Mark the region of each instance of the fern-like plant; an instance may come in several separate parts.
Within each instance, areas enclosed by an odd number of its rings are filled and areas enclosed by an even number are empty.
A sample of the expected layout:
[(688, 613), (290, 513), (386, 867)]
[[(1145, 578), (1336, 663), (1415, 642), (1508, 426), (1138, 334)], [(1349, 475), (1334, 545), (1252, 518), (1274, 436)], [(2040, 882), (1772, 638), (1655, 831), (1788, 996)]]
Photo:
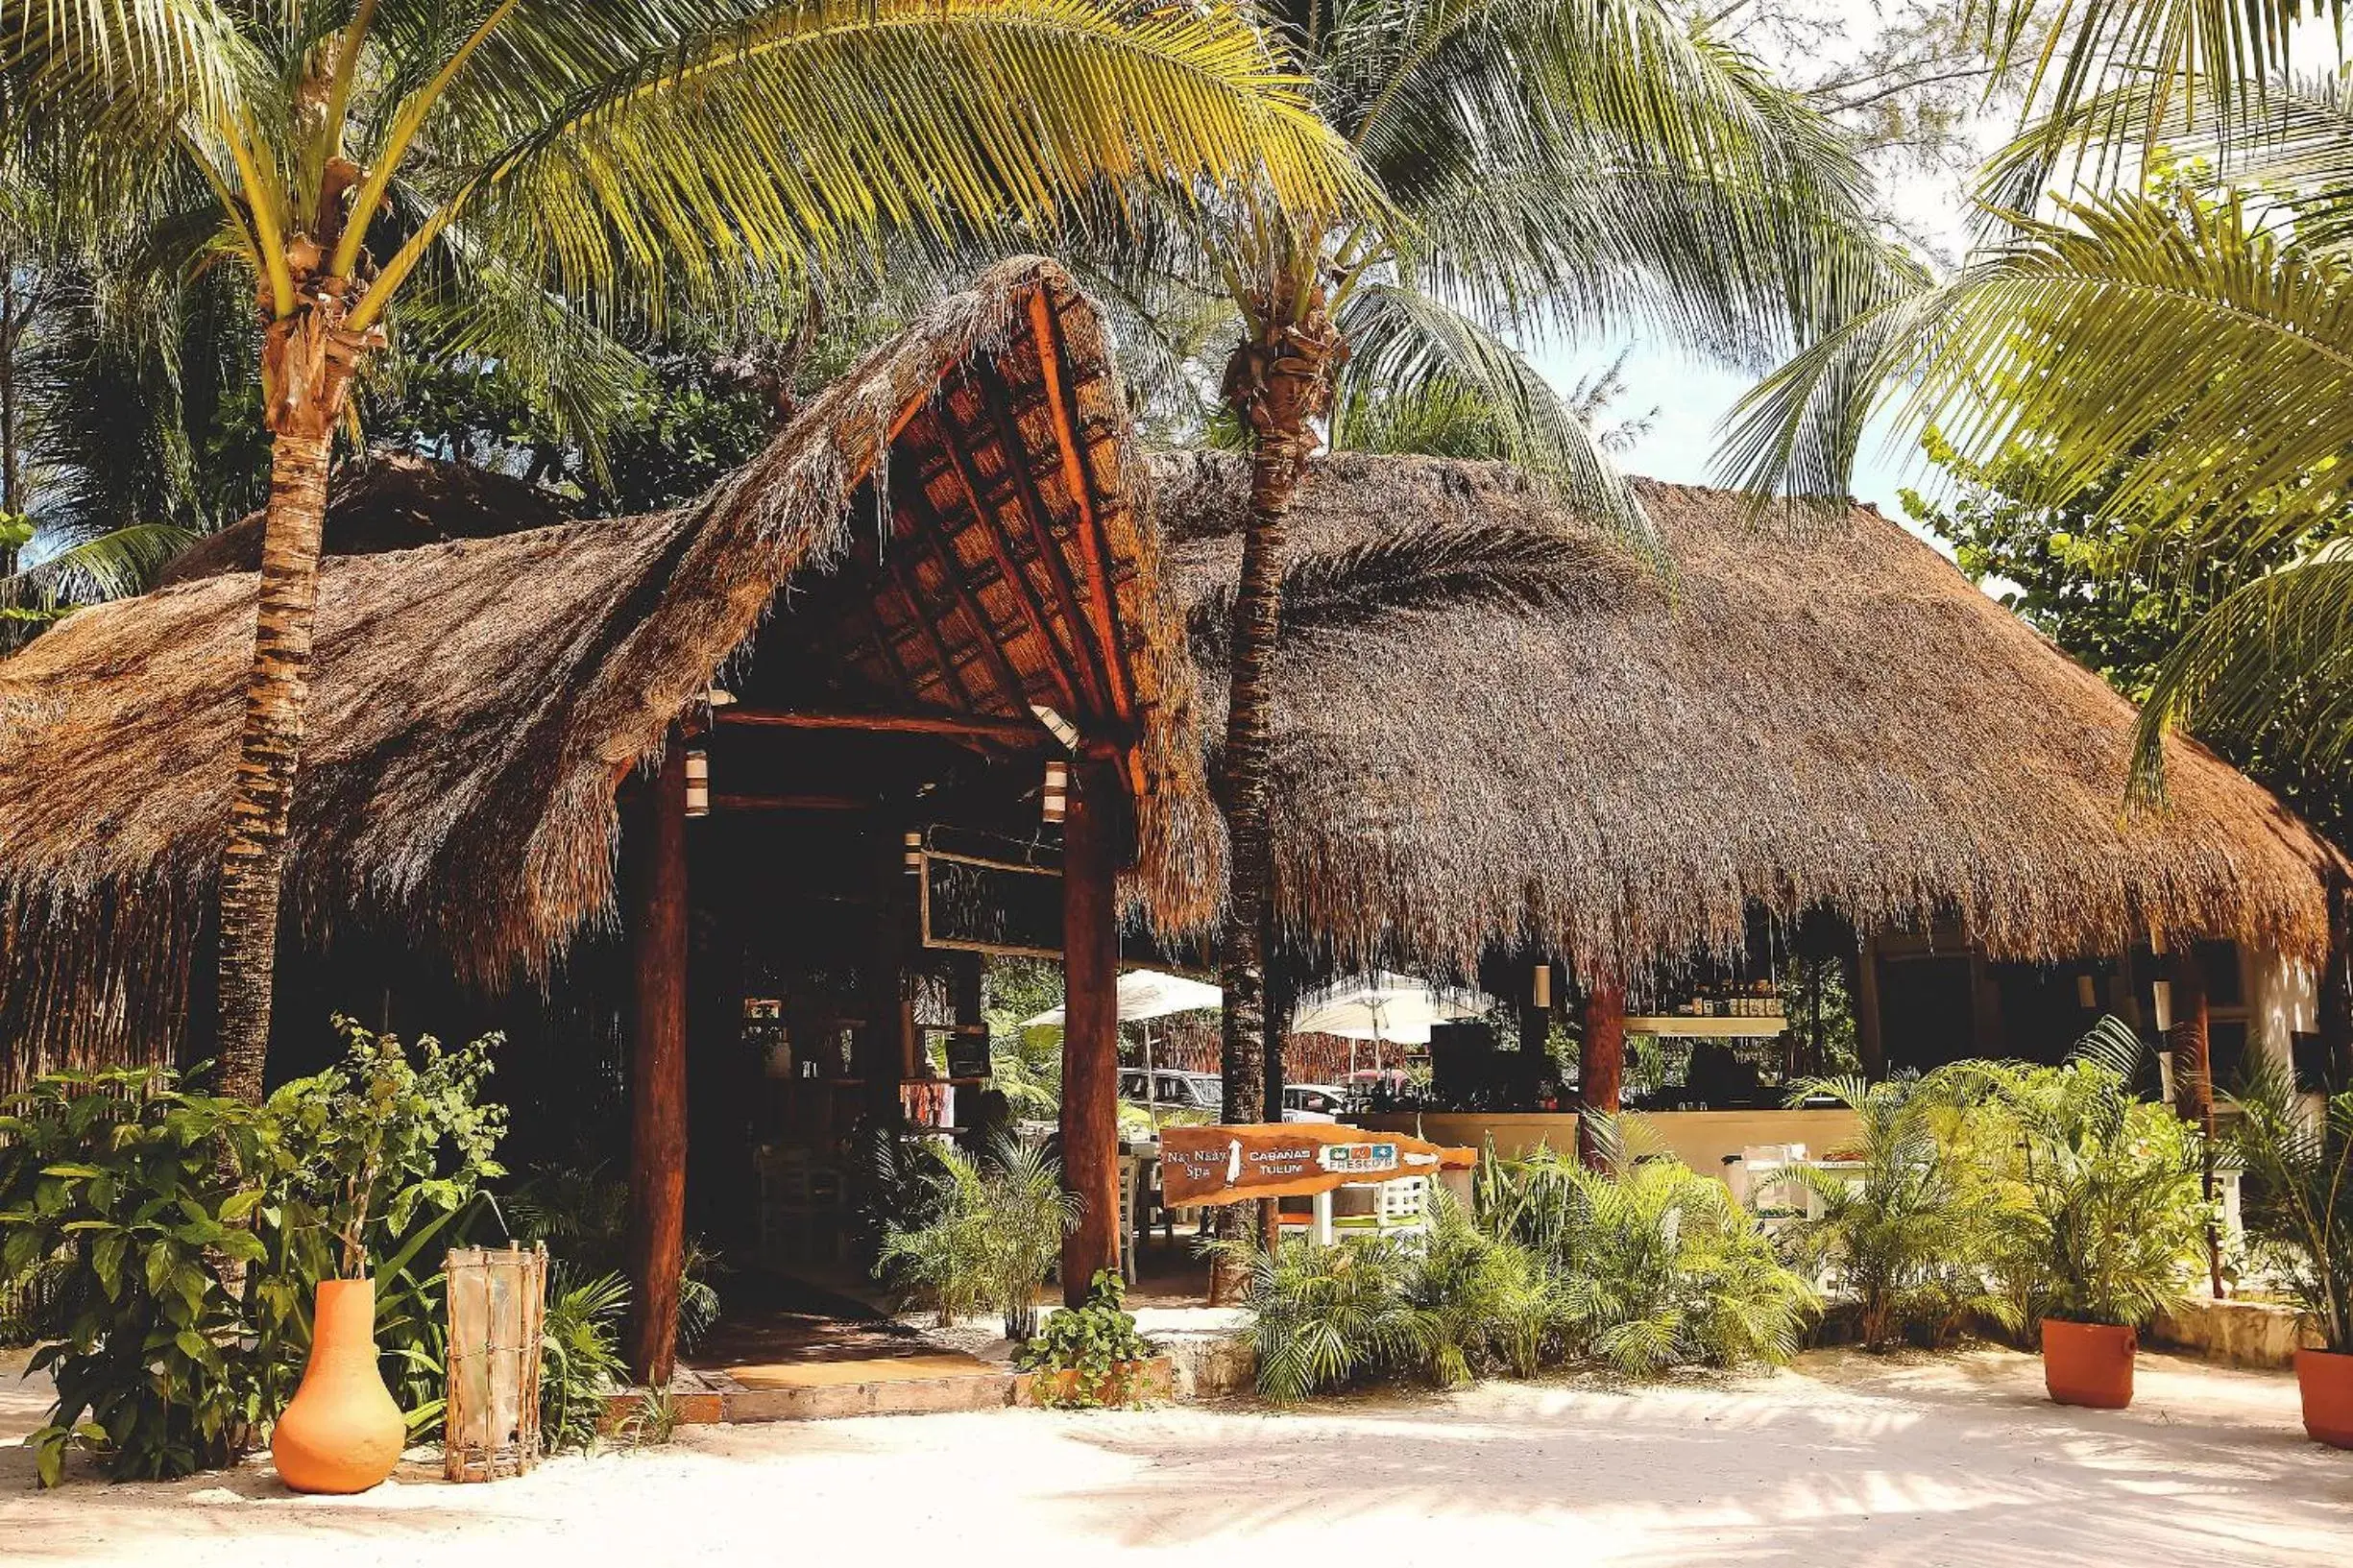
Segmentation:
[(1643, 1159), (1601, 1172), (1544, 1149), (1516, 1167), (1499, 1167), (1485, 1183), (1490, 1229), (1527, 1244), (1552, 1276), (1557, 1325), (1573, 1351), (1629, 1376), (1653, 1377), (1681, 1366), (1785, 1363), (1794, 1355), (1819, 1299), (1805, 1280), (1782, 1264), (1753, 1217), (1733, 1200), (1727, 1187), (1668, 1159)]
[(2330, 1096), (2318, 1117), (2307, 1116), (2298, 1101), (2292, 1077), (2272, 1066), (2252, 1073), (2232, 1100), (2239, 1111), (2230, 1142), (2249, 1179), (2246, 1218), (2249, 1230), (2272, 1254), (2288, 1291), (2319, 1326), (2329, 1351), (2353, 1354), (2353, 1090)]
[(1858, 1165), (1831, 1170), (1807, 1164), (1787, 1170), (1776, 1185), (1798, 1188), (1813, 1196), (1813, 1217), (1791, 1221), (1780, 1238), (1789, 1256), (1857, 1306), (1864, 1347), (1882, 1350), (1914, 1334), (1941, 1347), (1977, 1315), (2016, 1330), (2022, 1314), (2015, 1298), (1998, 1288), (2002, 1263), (2029, 1244), (2033, 1215), (2024, 1191), (1976, 1158), (1986, 1122), (1973, 1075), (1941, 1070), (1923, 1078), (1870, 1082), (1852, 1076), (1807, 1080), (1791, 1089), (1791, 1102), (1825, 1095), (1854, 1111), (1858, 1128), (1850, 1148)]
[(1347, 1237), (1327, 1247), (1299, 1237), (1282, 1239), (1270, 1250), (1247, 1241), (1223, 1240), (1210, 1244), (1243, 1279), (1241, 1304), (1250, 1315), (1239, 1336), (1254, 1351), (1256, 1392), (1274, 1404), (1290, 1404), (1344, 1386), (1377, 1369), (1412, 1360), (1425, 1328), (1405, 1304), (1403, 1284), (1416, 1264), (1406, 1244), (1391, 1237)]
[(1036, 1334), (1036, 1292), (1059, 1256), (1062, 1239), (1078, 1223), (1079, 1199), (1062, 1189), (1058, 1163), (1034, 1146), (1008, 1137), (996, 1140), (977, 1158), (949, 1144), (927, 1144), (934, 1199), (925, 1218), (913, 1223), (887, 1222), (876, 1268), (908, 1297), (929, 1309), (942, 1326), (993, 1310), (1003, 1312), (1007, 1338), (1020, 1342)]
[(1442, 1187), (1432, 1192), (1432, 1232), (1408, 1251), (1396, 1284), (1404, 1321), (1392, 1351), (1427, 1381), (1440, 1387), (1458, 1386), (1490, 1369), (1507, 1370), (1520, 1377), (1535, 1376), (1555, 1340), (1561, 1314), (1552, 1280), (1532, 1254), (1516, 1241), (1482, 1230)]

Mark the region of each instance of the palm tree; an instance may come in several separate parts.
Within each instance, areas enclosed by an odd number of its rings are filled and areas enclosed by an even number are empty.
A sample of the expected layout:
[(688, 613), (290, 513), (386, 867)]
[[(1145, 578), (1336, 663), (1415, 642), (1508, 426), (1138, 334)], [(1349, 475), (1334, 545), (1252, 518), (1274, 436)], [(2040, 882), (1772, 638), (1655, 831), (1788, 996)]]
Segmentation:
[(1155, 244), (1122, 240), (1100, 260), (1105, 294), (1149, 326), (1168, 320), (1198, 347), (1205, 302), (1232, 324), (1216, 417), (1251, 453), (1243, 555), (1225, 639), (1231, 663), (1220, 790), (1231, 844), (1231, 890), (1219, 939), (1225, 1118), (1253, 1121), (1268, 1111), (1267, 1063), (1279, 1074), (1279, 1035), (1266, 1017), (1271, 863), (1268, 814), (1269, 670), (1283, 610), (1285, 514), (1335, 405), (1444, 389), (1482, 404), (1506, 453), (1562, 489), (1611, 531), (1656, 558), (1649, 521), (1586, 423), (1510, 344), (1514, 334), (1642, 327), (1700, 354), (1761, 366), (1877, 298), (1900, 268), (1870, 229), (1863, 175), (1835, 133), (1743, 58), (1657, 0), (1264, 0), (1265, 24), (1386, 198), (1386, 211), (1308, 221), (1258, 202), (1198, 205), (1174, 216)]
[[(2008, 217), (1998, 238), (1949, 282), (1890, 298), (1796, 358), (1755, 391), (1739, 412), (1728, 457), (1750, 487), (1818, 497), (1843, 492), (1865, 417), (1883, 398), (1908, 422), (1932, 426), (1967, 464), (2030, 451), (2038, 503), (2100, 495), (2103, 516), (2131, 520), (2142, 546), (2133, 565), (2174, 573), (2224, 562), (2288, 561), (2219, 600), (2166, 659), (2144, 705), (2132, 782), (2144, 796), (2162, 791), (2163, 733), (2176, 723), (2282, 745), (2321, 765), (2352, 759), (2353, 553), (2342, 536), (2353, 515), (2344, 470), (2353, 429), (2353, 94), (2335, 81), (2260, 83), (2264, 116), (2252, 114), (2257, 85), (2240, 86), (2237, 124), (2190, 122), (2184, 104), (2127, 89), (2074, 109), (2070, 134), (2145, 138), (2195, 158), (2156, 165), (2157, 187), (2055, 200), (2050, 218)], [(2037, 127), (1994, 166), (1995, 181), (2021, 197), (2063, 157)]]
[(1059, 197), (1103, 179), (1258, 180), (1283, 208), (1329, 205), (1352, 191), (1348, 163), (1234, 11), (1148, 8), (1138, 0), (302, 0), (258, 7), (211, 0), (61, 1), (9, 12), (8, 84), (18, 133), (78, 153), (87, 201), (183, 211), (197, 190), (213, 212), (203, 263), (232, 259), (255, 278), (263, 325), (259, 364), (273, 451), (255, 644), (234, 796), (220, 878), (220, 1048), (224, 1087), (251, 1098), (262, 1085), (285, 829), (300, 760), (327, 470), (351, 389), (402, 306), (416, 328), (520, 361), (579, 349), (572, 314), (657, 313), (714, 298), (739, 271), (803, 277), (847, 265), (887, 229), (940, 235), (958, 223), (1012, 214), (1043, 222)]

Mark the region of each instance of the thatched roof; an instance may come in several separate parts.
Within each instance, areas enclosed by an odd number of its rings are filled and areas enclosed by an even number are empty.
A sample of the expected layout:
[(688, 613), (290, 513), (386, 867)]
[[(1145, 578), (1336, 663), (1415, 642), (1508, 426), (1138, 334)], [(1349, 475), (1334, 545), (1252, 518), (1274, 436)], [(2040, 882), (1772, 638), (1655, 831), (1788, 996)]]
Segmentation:
[[(715, 678), (741, 667), (773, 601), (794, 649), (855, 664), (867, 694), (1028, 722), (1042, 701), (1119, 746), (1139, 794), (1137, 893), (1163, 922), (1198, 925), (1215, 903), (1224, 840), (1201, 783), (1181, 627), (1159, 593), (1155, 546), (1131, 505), (1125, 411), (1096, 313), (1050, 262), (1004, 264), (937, 306), (811, 406), (758, 459), (694, 504), (653, 517), (590, 521), (327, 563), (323, 574), (305, 768), (295, 807), (287, 904), (303, 936), (322, 940), (346, 924), (403, 933), (477, 980), (544, 971), (585, 924), (612, 918), (619, 785)], [(244, 572), (200, 579), (77, 615), (0, 665), (0, 1033), (69, 1034), (90, 1054), (121, 1049), (177, 1007), (224, 833), (243, 677), (251, 651), (255, 578)], [(887, 506), (867, 479), (889, 473)]]
[[(2129, 703), (1977, 590), (1930, 548), (1866, 506), (1840, 527), (1796, 539), (1760, 532), (1727, 493), (1645, 482), (1640, 491), (1678, 565), (1667, 589), (1630, 560), (1589, 576), (1580, 607), (1533, 615), (1513, 608), (1399, 609), (1288, 642), (1276, 663), (1274, 789), (1279, 918), (1294, 938), (1354, 965), (1413, 959), (1472, 968), (1488, 943), (1522, 941), (1568, 956), (1587, 973), (1646, 974), (1656, 963), (1741, 946), (1754, 905), (1784, 917), (1827, 904), (1865, 929), (1957, 917), (1997, 956), (2048, 958), (2122, 951), (2152, 929), (2317, 954), (2327, 942), (2321, 871), (2335, 854), (2268, 793), (2194, 743), (2171, 747), (2170, 811), (2126, 821), (2119, 808), (2134, 712)], [(1555, 532), (1578, 526), (1500, 465), (1342, 455), (1315, 465), (1293, 514), (1288, 548), (1298, 559), (1484, 521)], [(1245, 468), (1226, 454), (1155, 457), (1154, 498), (1179, 598), (1195, 604), (1235, 578)], [(1212, 736), (1222, 721), (1225, 671), (1203, 668)]]
[[(324, 552), (336, 557), (376, 554), (458, 540), (498, 537), (565, 521), (570, 514), (552, 494), (522, 480), (470, 465), (432, 461), (400, 453), (379, 453), (337, 477), (324, 532)], [(237, 522), (199, 539), (174, 558), (158, 577), (159, 588), (224, 574), (257, 570), (266, 515), (256, 512)]]

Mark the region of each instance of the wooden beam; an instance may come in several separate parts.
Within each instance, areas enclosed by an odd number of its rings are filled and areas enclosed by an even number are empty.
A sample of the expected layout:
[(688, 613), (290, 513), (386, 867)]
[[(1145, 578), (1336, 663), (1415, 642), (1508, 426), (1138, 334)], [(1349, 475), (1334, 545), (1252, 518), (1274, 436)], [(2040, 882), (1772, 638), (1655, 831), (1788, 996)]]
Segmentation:
[(810, 794), (716, 793), (710, 799), (715, 811), (752, 812), (827, 812), (862, 811), (876, 808), (878, 802), (850, 796)]
[[(2211, 1052), (2209, 1001), (2204, 970), (2194, 942), (2181, 942), (2166, 958), (2166, 972), (2170, 978), (2171, 1024), (2170, 1035), (2173, 1095), (2176, 1113), (2198, 1128), (2202, 1157), (2201, 1185), (2203, 1200), (2212, 1205), (2216, 1197), (2214, 1155), (2216, 1125)], [(2207, 1233), (2211, 1288), (2218, 1300), (2222, 1294), (2220, 1238), (2210, 1221)]]
[(634, 817), (623, 846), (630, 858), (627, 897), (634, 987), (630, 1086), (630, 1156), (628, 1252), (632, 1289), (627, 1352), (632, 1376), (641, 1386), (667, 1387), (673, 1369), (684, 1237), (684, 1197), (687, 1150), (686, 998), (688, 945), (684, 737), (671, 728), (660, 770), (636, 793)]
[(975, 517), (980, 522), (1003, 579), (1015, 597), (1025, 618), (1046, 651), (1048, 670), (1067, 708), (1077, 710), (1076, 692), (1064, 664), (1065, 651), (1054, 636), (1032, 584), (1011, 553), (996, 508), (983, 497), (981, 478), (959, 443), (961, 432), (942, 416), (936, 419), (942, 433), (942, 448)]
[(1090, 621), (1100, 647), (1109, 689), (1112, 713), (1124, 720), (1132, 714), (1132, 703), (1109, 574), (1107, 539), (1094, 509), (1092, 486), (1081, 456), (1072, 395), (1064, 381), (1058, 319), (1043, 288), (1031, 294), (1030, 312), (1052, 422), (1055, 428), (1064, 481), (1078, 515), (1075, 531), (1088, 573)]
[(1117, 774), (1100, 763), (1074, 766), (1063, 840), (1065, 1012), (1061, 1085), (1060, 1136), (1065, 1188), (1079, 1199), (1079, 1219), (1063, 1242), (1061, 1272), (1066, 1306), (1082, 1305), (1096, 1270), (1120, 1266), (1120, 1249), (1128, 1240), (1118, 1233), (1118, 903), (1116, 883), (1123, 797)]
[[(1589, 989), (1585, 1004), (1584, 1032), (1580, 1047), (1580, 1096), (1582, 1110), (1613, 1116), (1618, 1113), (1621, 1101), (1625, 1032), (1624, 989), (1613, 982), (1597, 982)], [(1580, 1120), (1579, 1147), (1582, 1160), (1589, 1168), (1602, 1169), (1602, 1152), (1589, 1125)]]
[(1028, 466), (1026, 438), (1022, 435), (1007, 389), (993, 368), (983, 365), (974, 368), (984, 406), (992, 419), (1019, 501), (1055, 593), (1060, 611), (1070, 628), (1073, 659), (1094, 713), (1109, 712), (1104, 673), (1095, 667), (1093, 640), (1079, 634), (1088, 621), (1080, 606), (1069, 566), (1053, 535), (1046, 506)]
[(723, 725), (814, 731), (841, 731), (902, 734), (981, 740), (1025, 749), (1052, 742), (1052, 736), (1033, 717), (1018, 718), (939, 712), (853, 712), (767, 709), (736, 705), (718, 709), (715, 717)]

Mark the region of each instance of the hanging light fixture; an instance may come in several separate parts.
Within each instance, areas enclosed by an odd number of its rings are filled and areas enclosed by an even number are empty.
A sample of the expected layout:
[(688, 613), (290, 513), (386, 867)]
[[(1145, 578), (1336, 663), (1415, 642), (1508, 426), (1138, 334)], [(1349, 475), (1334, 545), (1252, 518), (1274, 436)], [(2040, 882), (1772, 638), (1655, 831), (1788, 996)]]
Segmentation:
[(710, 815), (709, 764), (707, 751), (699, 742), (690, 746), (684, 757), (685, 780), (685, 802), (684, 814), (689, 817), (702, 817)]
[(1533, 968), (1531, 995), (1532, 1007), (1548, 1011), (1551, 1005), (1551, 966), (1547, 963), (1537, 963)]
[(1077, 752), (1082, 738), (1079, 730), (1052, 707), (1040, 704), (1031, 704), (1031, 708), (1033, 714), (1066, 750)]
[(910, 874), (916, 874), (922, 870), (924, 857), (922, 832), (910, 830), (903, 835), (904, 854), (903, 858), (905, 870)]
[(1059, 824), (1066, 820), (1069, 780), (1068, 762), (1060, 759), (1052, 759), (1045, 763), (1041, 801), (1043, 822), (1050, 824)]
[(2171, 985), (2171, 980), (2159, 979), (2152, 982), (2152, 996), (2155, 1025), (2160, 1033), (2170, 1032), (2173, 1024), (2172, 1011)]
[(2095, 977), (2089, 973), (2081, 973), (2076, 976), (2075, 983), (2077, 1003), (2080, 1008), (2090, 1010), (2098, 1006), (2098, 996)]

